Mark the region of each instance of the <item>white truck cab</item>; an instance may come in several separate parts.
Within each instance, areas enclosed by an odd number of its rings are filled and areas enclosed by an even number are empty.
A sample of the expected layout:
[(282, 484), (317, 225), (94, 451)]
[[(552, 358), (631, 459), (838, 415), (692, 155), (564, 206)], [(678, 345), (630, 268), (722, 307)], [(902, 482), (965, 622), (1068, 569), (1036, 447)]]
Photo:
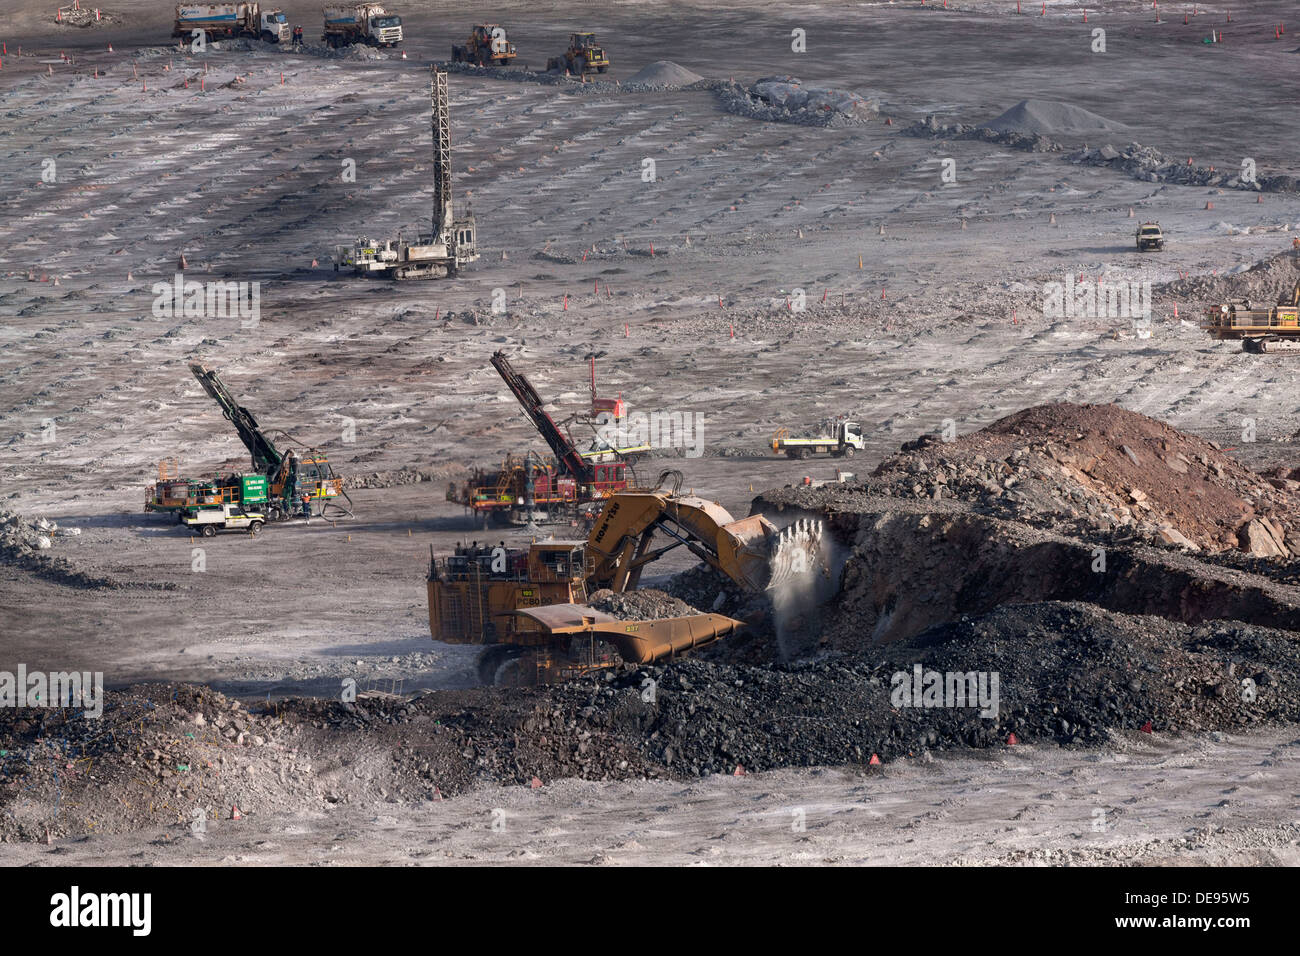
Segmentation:
[(260, 31), (262, 38), (270, 42), (289, 43), (291, 38), (291, 29), (285, 14), (279, 10), (273, 10), (262, 13), (261, 18)]

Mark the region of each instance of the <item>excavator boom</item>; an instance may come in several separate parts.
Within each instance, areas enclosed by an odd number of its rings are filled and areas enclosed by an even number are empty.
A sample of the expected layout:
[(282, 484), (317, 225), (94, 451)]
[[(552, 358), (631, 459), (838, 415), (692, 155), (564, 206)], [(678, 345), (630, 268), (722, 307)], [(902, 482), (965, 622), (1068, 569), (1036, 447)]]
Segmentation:
[[(822, 523), (804, 519), (781, 531), (761, 514), (735, 520), (720, 504), (692, 495), (678, 495), (658, 489), (649, 491), (625, 491), (611, 496), (589, 535), (587, 550), (595, 562), (591, 576), (597, 585), (621, 592), (636, 587), (644, 566), (675, 547), (684, 546), (702, 560), (751, 592), (776, 588), (795, 577), (818, 569), (829, 575), (829, 567), (823, 552)], [(665, 547), (652, 549), (653, 539), (658, 532), (673, 540)]]

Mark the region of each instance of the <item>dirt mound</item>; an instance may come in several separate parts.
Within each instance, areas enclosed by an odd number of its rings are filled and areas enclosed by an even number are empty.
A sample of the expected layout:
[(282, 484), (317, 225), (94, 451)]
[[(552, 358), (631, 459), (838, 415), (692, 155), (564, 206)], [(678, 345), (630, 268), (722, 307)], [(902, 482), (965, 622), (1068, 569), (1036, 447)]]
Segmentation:
[(103, 717), (94, 720), (73, 709), (0, 709), (0, 841), (34, 840), (66, 833), (126, 831), (160, 823), (192, 822), (194, 809), (201, 809), (200, 818), (218, 811), (228, 816), (232, 808), (292, 809), (303, 804), (302, 767), (284, 748), (285, 728), (277, 719), (250, 715), (242, 705), (208, 689), (185, 685), (151, 685), (105, 695)]
[(991, 507), (998, 513), (1044, 526), (1077, 531), (1129, 528), (1150, 540), (1211, 551), (1238, 549), (1264, 557), (1300, 552), (1300, 536), (1294, 522), (1300, 484), (1287, 478), (1267, 479), (1245, 468), (1214, 444), (1118, 406), (1061, 403), (1026, 409), (949, 443), (931, 435), (903, 446), (902, 452), (880, 464), (872, 476), (890, 482), (892, 492), (903, 497), (952, 498)]
[(671, 61), (659, 60), (644, 67), (624, 82), (624, 87), (659, 89), (673, 89), (689, 86), (705, 78)]
[(1035, 99), (1029, 99), (1020, 102), (996, 118), (983, 125), (983, 128), (1002, 133), (1015, 133), (1026, 136), (1071, 137), (1104, 134), (1122, 134), (1128, 127), (1071, 104)]
[(1227, 301), (1244, 300), (1258, 307), (1270, 306), (1291, 291), (1300, 276), (1300, 257), (1290, 250), (1261, 261), (1242, 272), (1222, 275), (1199, 275), (1173, 281), (1152, 291), (1173, 298), (1182, 303), (1189, 303), (1202, 307), (1212, 307)]
[(1292, 521), (1298, 485), (1289, 473), (1269, 478), (1249, 471), (1212, 443), (1181, 433), (1159, 422), (1116, 407), (1059, 404), (1028, 409), (951, 443), (931, 434), (909, 443), (862, 482), (813, 488), (789, 486), (759, 495), (752, 508), (782, 523), (797, 517), (820, 517), (847, 554), (834, 600), (816, 610), (808, 642), (795, 650), (805, 656), (829, 649), (858, 652), (880, 643), (910, 639), (925, 629), (1011, 605), (1050, 601), (1085, 602), (1114, 613), (1157, 616), (1189, 625), (1218, 619), (1291, 631), (1300, 630), (1300, 567), (1290, 557), (1300, 546)]

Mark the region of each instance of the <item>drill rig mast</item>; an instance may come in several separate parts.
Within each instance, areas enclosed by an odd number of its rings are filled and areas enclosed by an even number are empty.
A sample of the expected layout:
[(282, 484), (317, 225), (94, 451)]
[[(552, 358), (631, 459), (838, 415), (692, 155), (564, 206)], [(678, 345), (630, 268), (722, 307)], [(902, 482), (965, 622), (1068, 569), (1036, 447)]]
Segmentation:
[[(342, 479), (335, 476), (327, 458), (315, 449), (308, 449), (301, 458), (295, 450), (281, 452), (248, 409), (238, 402), (215, 371), (199, 363), (192, 363), (189, 369), (209, 395), (221, 408), (224, 417), (233, 424), (240, 439), (250, 453), (253, 469), (268, 479), (267, 518), (273, 521), (310, 513), (313, 504), (318, 507), (317, 514), (323, 514), (331, 499), (341, 496), (351, 504), (350, 499), (342, 489)], [(351, 512), (349, 508), (341, 510), (350, 517)]]

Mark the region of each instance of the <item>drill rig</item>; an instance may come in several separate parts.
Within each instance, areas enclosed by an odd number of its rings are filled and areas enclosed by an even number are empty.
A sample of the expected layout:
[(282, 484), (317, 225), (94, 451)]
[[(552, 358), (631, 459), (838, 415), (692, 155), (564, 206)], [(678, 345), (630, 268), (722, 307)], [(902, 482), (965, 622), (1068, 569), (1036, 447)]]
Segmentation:
[[(747, 590), (802, 589), (831, 574), (821, 521), (802, 519), (781, 530), (760, 514), (736, 520), (716, 502), (678, 493), (680, 474), (671, 490), (663, 487), (666, 472), (655, 489), (611, 493), (587, 540), (537, 542), (526, 549), (463, 546), (447, 558), (431, 558), (427, 582), (431, 636), (436, 642), (483, 645), (477, 668), (485, 684), (522, 685), (555, 682), (628, 663), (653, 663), (732, 635), (743, 624), (718, 613), (643, 621), (623, 621), (586, 605), (589, 595), (602, 588), (620, 592), (636, 588), (645, 566), (681, 546)], [(656, 534), (666, 539), (663, 546), (653, 547)]]
[[(194, 362), (189, 368), (203, 388), (220, 405), (224, 417), (231, 422), (251, 456), (253, 469), (267, 479), (265, 514), (270, 522), (297, 516), (324, 515), (329, 509), (331, 514), (352, 517), (351, 501), (342, 487), (342, 479), (335, 476), (327, 458), (314, 448), (305, 449), (302, 456), (293, 448), (282, 452), (260, 426), (251, 412), (237, 402), (215, 371)], [(346, 508), (333, 501), (341, 496), (349, 504)], [(276, 431), (291, 441), (292, 437), (283, 432)]]
[(462, 219), (455, 219), (452, 195), (451, 143), (448, 98), (448, 74), (431, 67), (431, 85), (434, 185), (431, 233), (385, 240), (373, 240), (363, 236), (352, 246), (336, 246), (334, 261), (335, 272), (342, 266), (350, 267), (358, 275), (394, 279), (437, 278), (454, 276), (463, 265), (478, 259), (476, 244), (476, 224), (471, 211)]
[(567, 435), (545, 409), (543, 399), (526, 377), (515, 370), (503, 352), (498, 350), (490, 360), (555, 456), (555, 466), (545, 463), (531, 453), (519, 459), (509, 455), (501, 470), (479, 472), (462, 484), (451, 484), (446, 498), (502, 523), (527, 524), (536, 514), (569, 510), (604, 499), (629, 487), (627, 464), (623, 461), (607, 461), (607, 455), (580, 452), (571, 436)]

